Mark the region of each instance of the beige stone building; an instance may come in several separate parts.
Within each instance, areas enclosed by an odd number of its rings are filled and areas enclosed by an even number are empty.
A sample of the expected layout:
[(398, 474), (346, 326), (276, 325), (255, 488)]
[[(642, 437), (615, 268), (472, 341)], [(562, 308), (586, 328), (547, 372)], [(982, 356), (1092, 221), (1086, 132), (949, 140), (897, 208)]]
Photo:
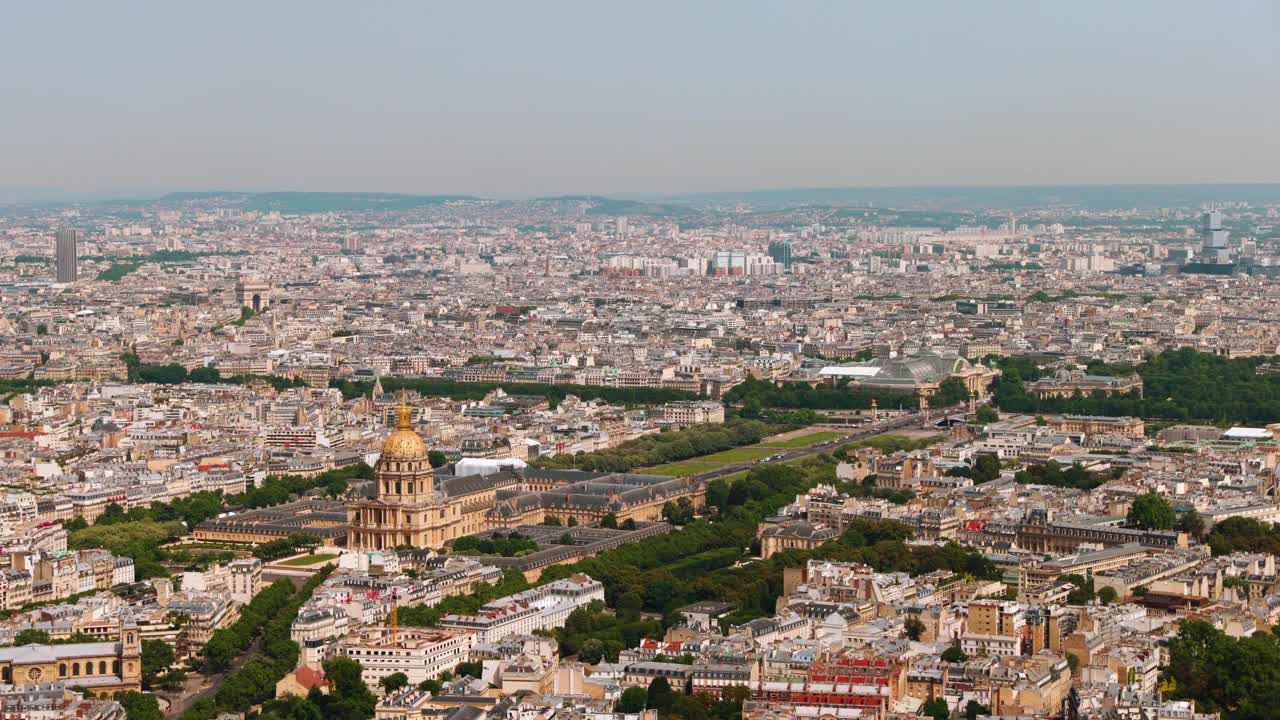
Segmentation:
[(0, 682), (18, 687), (56, 682), (82, 686), (100, 696), (110, 696), (127, 691), (141, 691), (140, 634), (136, 625), (131, 622), (127, 622), (120, 628), (120, 642), (98, 642), (51, 645), (37, 644), (0, 648)]
[(349, 503), (347, 547), (362, 550), (390, 549), (403, 546), (438, 548), (462, 536), (486, 529), (485, 515), (493, 507), (497, 491), (503, 482), (487, 482), (483, 477), (460, 478), (445, 491), (437, 492), (424, 440), (412, 428), (412, 415), (408, 406), (402, 403), (396, 429), (385, 441), (375, 471), (375, 494), (372, 498)]

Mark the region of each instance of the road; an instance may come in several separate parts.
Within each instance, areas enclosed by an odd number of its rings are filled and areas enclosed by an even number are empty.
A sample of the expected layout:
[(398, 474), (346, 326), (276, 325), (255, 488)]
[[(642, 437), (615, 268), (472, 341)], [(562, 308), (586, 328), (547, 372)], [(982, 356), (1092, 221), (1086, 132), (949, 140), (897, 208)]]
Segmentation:
[[(873, 424), (860, 427), (838, 438), (807, 447), (785, 450), (771, 460), (757, 460), (725, 465), (714, 470), (692, 476), (704, 483), (760, 465), (775, 462), (788, 462), (828, 452), (841, 445), (913, 426), (921, 425), (925, 419), (923, 413), (916, 412), (880, 421)], [(963, 403), (949, 407), (932, 409), (929, 414), (933, 418), (940, 418), (965, 409)]]
[(197, 672), (189, 673), (187, 681), (181, 690), (176, 693), (163, 692), (157, 693), (169, 701), (171, 706), (165, 711), (165, 717), (171, 718), (180, 715), (194, 703), (204, 698), (213, 696), (221, 685), (224, 678), (237, 671), (254, 655), (260, 651), (262, 635), (258, 635), (246, 650), (234, 659), (226, 671), (207, 676)]

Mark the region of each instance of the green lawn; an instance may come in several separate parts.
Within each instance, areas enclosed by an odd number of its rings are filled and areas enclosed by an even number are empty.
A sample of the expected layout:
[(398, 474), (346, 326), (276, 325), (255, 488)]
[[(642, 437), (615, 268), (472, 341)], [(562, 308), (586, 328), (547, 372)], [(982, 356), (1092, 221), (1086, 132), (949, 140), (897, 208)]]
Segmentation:
[(761, 459), (776, 454), (782, 450), (807, 447), (832, 439), (840, 437), (844, 434), (837, 431), (815, 431), (792, 439), (771, 442), (766, 440), (754, 445), (730, 449), (712, 454), (640, 469), (635, 472), (682, 477), (713, 470), (725, 464), (748, 462)]
[(308, 566), (322, 563), (338, 558), (337, 554), (316, 554), (297, 557), (282, 562), (279, 564), (289, 566)]
[(668, 475), (680, 477), (708, 471), (719, 467), (720, 463), (708, 462), (703, 462), (695, 460), (690, 460), (669, 463), (639, 470), (645, 474)]
[(881, 434), (850, 443), (843, 446), (848, 452), (863, 447), (876, 447), (886, 454), (892, 454), (901, 450), (912, 451), (926, 448), (945, 440), (946, 436), (940, 434), (917, 438), (899, 434)]
[(697, 458), (696, 461), (722, 463), (733, 463), (757, 460), (776, 453), (776, 449), (755, 446), (735, 448)]
[(786, 448), (798, 448), (809, 447), (825, 441), (842, 437), (844, 433), (837, 431), (820, 431), (781, 441), (762, 441), (757, 447)]

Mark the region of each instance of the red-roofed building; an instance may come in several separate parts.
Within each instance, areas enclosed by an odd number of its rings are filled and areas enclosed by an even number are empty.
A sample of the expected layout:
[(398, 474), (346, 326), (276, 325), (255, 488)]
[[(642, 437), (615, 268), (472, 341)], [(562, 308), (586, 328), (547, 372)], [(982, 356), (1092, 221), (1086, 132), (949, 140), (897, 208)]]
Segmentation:
[(276, 697), (282, 697), (290, 695), (301, 697), (306, 697), (312, 689), (318, 688), (322, 693), (328, 693), (327, 679), (322, 669), (318, 666), (304, 665), (294, 671), (287, 674), (276, 684)]

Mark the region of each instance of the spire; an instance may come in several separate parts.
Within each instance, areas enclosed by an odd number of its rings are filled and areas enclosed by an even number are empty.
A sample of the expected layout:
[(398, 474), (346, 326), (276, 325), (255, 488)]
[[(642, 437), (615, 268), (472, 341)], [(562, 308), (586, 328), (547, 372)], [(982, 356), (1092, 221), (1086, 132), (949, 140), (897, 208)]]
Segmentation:
[(401, 402), (397, 425), (397, 430), (412, 430), (412, 416), (411, 411), (407, 403), (407, 391), (402, 388), (401, 395)]

